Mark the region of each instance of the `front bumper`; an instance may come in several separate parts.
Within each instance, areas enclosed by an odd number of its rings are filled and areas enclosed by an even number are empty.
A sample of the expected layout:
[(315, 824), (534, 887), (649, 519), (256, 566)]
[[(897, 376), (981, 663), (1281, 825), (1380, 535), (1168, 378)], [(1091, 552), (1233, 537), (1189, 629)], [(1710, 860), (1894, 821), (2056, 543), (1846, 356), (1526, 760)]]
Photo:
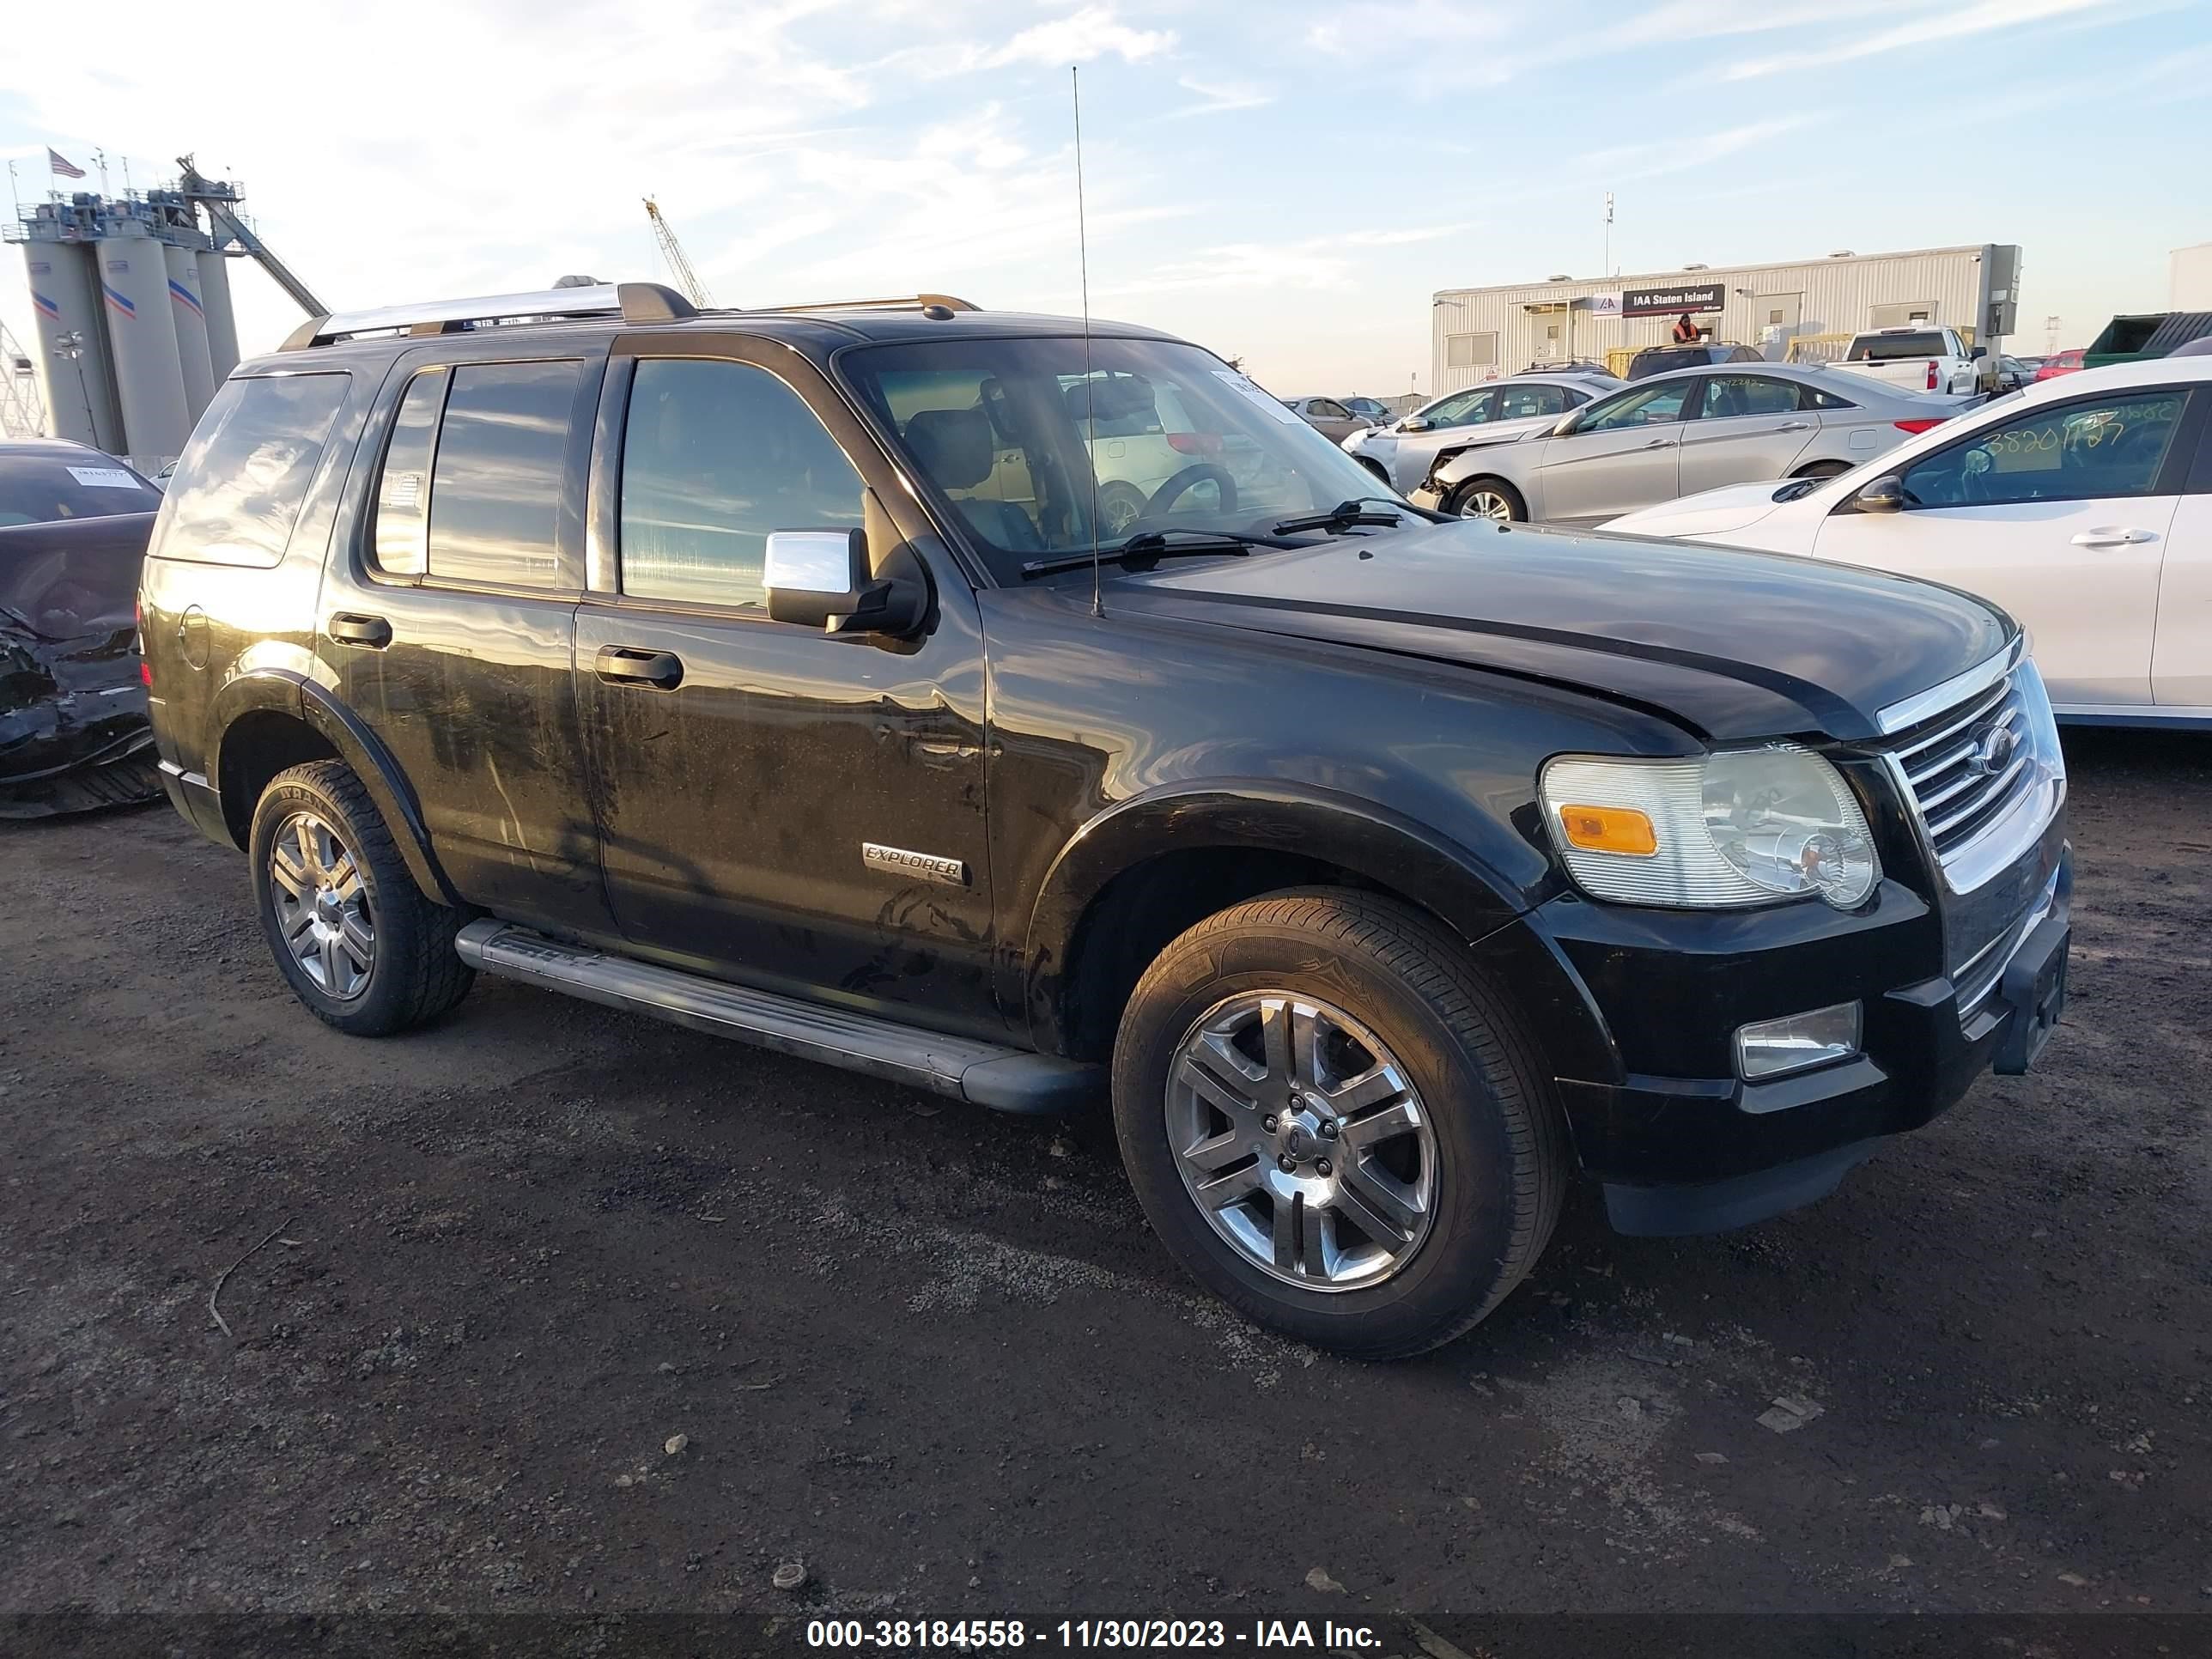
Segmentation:
[[(1890, 880), (1859, 915), (1844, 915), (1816, 903), (1734, 915), (1633, 910), (1563, 896), (1536, 915), (1604, 1019), (1624, 1072), (1611, 1080), (1559, 1077), (1555, 1083), (1583, 1170), (1603, 1183), (1615, 1228), (1638, 1235), (1702, 1232), (1747, 1224), (1824, 1195), (1886, 1139), (1921, 1127), (1959, 1100), (1985, 1070), (2024, 1071), (2049, 1035), (2063, 1001), (2069, 920), (2070, 854), (2055, 823), (2045, 844), (2029, 854), (2041, 888), (2018, 921), (1998, 981), (1965, 1013), (1952, 979), (1924, 971), (1943, 960), (1941, 917), (1922, 896)], [(1753, 1084), (1735, 1076), (1731, 1038), (1737, 1026), (1852, 998), (1863, 1006), (1862, 1052), (1815, 1069)]]

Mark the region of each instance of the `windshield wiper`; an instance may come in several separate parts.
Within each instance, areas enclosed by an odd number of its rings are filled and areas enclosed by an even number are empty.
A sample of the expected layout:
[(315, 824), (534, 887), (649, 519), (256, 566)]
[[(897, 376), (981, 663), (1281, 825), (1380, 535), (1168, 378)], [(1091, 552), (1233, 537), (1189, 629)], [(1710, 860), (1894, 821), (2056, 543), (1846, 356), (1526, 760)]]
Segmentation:
[[(1412, 509), (1398, 507), (1393, 498), (1378, 495), (1368, 495), (1344, 501), (1328, 512), (1281, 521), (1272, 527), (1277, 535), (1285, 535), (1323, 529), (1334, 532), (1364, 526), (1389, 527), (1401, 523)], [(1362, 511), (1363, 502), (1379, 501), (1395, 508), (1385, 514)]]
[[(1291, 545), (1276, 538), (1235, 532), (1181, 527), (1170, 527), (1133, 535), (1121, 543), (1101, 547), (1096, 556), (1099, 562), (1147, 565), (1158, 558), (1226, 554), (1245, 556), (1254, 546), (1279, 549)], [(1024, 579), (1068, 569), (1088, 568), (1094, 562), (1091, 552), (1085, 551), (1024, 562), (1020, 570)], [(1193, 538), (1189, 540), (1169, 541), (1170, 536)]]

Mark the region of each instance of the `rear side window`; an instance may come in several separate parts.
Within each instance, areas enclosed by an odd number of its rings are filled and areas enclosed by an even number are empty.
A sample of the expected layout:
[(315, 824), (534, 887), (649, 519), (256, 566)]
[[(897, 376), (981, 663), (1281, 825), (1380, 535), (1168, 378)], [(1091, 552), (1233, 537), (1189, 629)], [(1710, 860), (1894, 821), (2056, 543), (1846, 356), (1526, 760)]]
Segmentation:
[(453, 369), (431, 469), (427, 545), (428, 578), (549, 587), (558, 580), (556, 529), (564, 477), (564, 461), (581, 364), (573, 361), (464, 364)]
[(1840, 410), (1859, 407), (1854, 402), (1833, 392), (1820, 387), (1807, 386), (1803, 388), (1802, 408), (1811, 410)]
[(159, 556), (175, 560), (267, 567), (280, 562), (350, 383), (343, 374), (313, 374), (231, 379), (218, 391), (189, 441), (167, 493)]

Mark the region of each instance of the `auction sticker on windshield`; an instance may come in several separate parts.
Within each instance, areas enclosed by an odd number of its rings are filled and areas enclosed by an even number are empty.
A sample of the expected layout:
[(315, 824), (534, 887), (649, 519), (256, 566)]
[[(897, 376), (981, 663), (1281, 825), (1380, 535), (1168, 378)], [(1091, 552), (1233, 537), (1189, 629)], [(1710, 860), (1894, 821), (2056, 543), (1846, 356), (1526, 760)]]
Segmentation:
[(1301, 423), (1301, 418), (1297, 413), (1267, 393), (1240, 371), (1218, 369), (1213, 372), (1215, 376), (1283, 423), (1294, 426)]
[(77, 483), (87, 488), (109, 488), (135, 489), (139, 488), (137, 480), (126, 470), (115, 468), (84, 467), (70, 465), (66, 469)]

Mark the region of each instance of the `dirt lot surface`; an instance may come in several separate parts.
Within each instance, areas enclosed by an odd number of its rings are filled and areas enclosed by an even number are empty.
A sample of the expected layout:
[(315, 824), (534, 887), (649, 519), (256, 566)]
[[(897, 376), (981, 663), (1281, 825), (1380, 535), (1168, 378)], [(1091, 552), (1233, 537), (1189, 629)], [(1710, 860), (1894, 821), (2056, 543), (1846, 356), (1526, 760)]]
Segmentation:
[[(1137, 1615), (1440, 1621), (1554, 1610), (2212, 1613), (2212, 738), (2090, 735), (2071, 741), (2078, 877), (2070, 1016), (2033, 1078), (1993, 1079), (1813, 1209), (1722, 1239), (1622, 1240), (1581, 1193), (1534, 1279), (1474, 1335), (1419, 1363), (1365, 1366), (1285, 1345), (1196, 1294), (1150, 1239), (1117, 1167), (1106, 1122), (1015, 1121), (486, 979), (438, 1030), (376, 1044), (335, 1036), (294, 1006), (249, 920), (243, 864), (161, 810), (0, 828), (0, 1613), (733, 1612), (748, 1631), (772, 1618)], [(797, 1594), (770, 1585), (786, 1560), (806, 1566)]]

